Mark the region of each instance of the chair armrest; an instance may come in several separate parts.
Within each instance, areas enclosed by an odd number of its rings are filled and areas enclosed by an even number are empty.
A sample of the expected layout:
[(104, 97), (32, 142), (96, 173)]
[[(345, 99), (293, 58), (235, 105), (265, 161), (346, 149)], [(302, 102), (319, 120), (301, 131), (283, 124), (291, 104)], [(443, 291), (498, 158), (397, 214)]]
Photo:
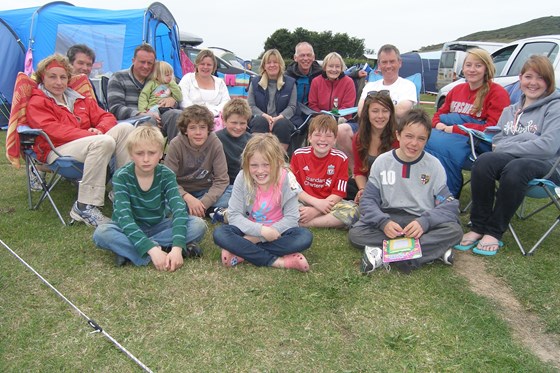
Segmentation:
[(491, 143), (492, 143), (492, 136), (484, 132), (466, 127), (463, 125), (459, 124), (458, 127), (462, 130), (468, 134), (478, 138), (486, 142)]
[(45, 140), (49, 145), (51, 149), (58, 157), (59, 157), (63, 156), (55, 149), (55, 147), (50, 138), (43, 130), (39, 129), (35, 129), (30, 127), (26, 125), (20, 125), (17, 127), (17, 131), (20, 136), (28, 136), (35, 137), (39, 136), (45, 139)]

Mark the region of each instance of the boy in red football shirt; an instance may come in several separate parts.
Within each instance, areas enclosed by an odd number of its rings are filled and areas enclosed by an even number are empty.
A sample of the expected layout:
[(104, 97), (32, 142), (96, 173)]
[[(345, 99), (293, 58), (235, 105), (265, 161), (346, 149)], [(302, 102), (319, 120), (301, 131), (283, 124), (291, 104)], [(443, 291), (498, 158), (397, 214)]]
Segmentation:
[(351, 201), (345, 201), (348, 178), (348, 158), (343, 152), (333, 148), (336, 142), (338, 127), (336, 120), (331, 115), (319, 115), (312, 120), (309, 129), (308, 141), (312, 145), (295, 150), (292, 157), (290, 167), (303, 190), (299, 196), (299, 200), (302, 204), (300, 208), (300, 226), (307, 227), (323, 227), (348, 228), (358, 219), (358, 207)]

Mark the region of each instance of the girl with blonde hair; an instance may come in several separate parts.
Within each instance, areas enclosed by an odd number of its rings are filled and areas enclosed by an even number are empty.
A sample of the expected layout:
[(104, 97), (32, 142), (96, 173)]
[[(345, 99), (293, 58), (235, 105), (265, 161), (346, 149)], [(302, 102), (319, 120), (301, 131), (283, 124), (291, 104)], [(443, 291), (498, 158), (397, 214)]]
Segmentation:
[(299, 215), (298, 195), (302, 190), (285, 163), (286, 154), (277, 138), (271, 134), (256, 134), (248, 142), (242, 156), (242, 169), (235, 180), (227, 214), (229, 224), (218, 227), (214, 232), (214, 241), (222, 250), (221, 258), (224, 265), (230, 267), (246, 260), (257, 266), (268, 266), (279, 268), (295, 269), (304, 272), (310, 270), (306, 258), (300, 253), (310, 247), (312, 242), (312, 235), (309, 229), (298, 227)]

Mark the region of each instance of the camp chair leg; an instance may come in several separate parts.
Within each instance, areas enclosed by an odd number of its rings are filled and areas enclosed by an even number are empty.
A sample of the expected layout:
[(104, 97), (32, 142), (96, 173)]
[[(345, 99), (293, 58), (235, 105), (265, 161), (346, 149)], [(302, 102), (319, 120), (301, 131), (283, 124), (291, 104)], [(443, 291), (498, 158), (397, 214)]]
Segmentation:
[(510, 231), (520, 250), (524, 256), (526, 255), (526, 251), (525, 251), (521, 242), (513, 227), (511, 223), (508, 226)]
[[(29, 209), (33, 210), (37, 210), (45, 199), (48, 199), (49, 201), (63, 225), (67, 225), (66, 221), (65, 221), (51, 196), (51, 192), (61, 179), (61, 176), (55, 173), (48, 182), (41, 174), (35, 163), (31, 160), (26, 159), (27, 186), (28, 192), (28, 201)], [(42, 190), (41, 196), (39, 198), (37, 203), (35, 205), (33, 202), (31, 186), (31, 174), (35, 175), (40, 182)]]
[(526, 255), (533, 255), (534, 252), (544, 239), (546, 239), (550, 234), (556, 227), (559, 223), (560, 225), (560, 216), (558, 216), (555, 221), (551, 226), (545, 233), (537, 242)]

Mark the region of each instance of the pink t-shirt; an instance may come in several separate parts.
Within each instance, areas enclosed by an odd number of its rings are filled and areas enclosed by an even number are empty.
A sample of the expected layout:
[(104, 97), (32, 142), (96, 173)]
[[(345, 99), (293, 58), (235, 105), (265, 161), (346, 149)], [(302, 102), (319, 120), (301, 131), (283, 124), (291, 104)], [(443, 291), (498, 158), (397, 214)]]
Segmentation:
[(270, 186), (267, 191), (263, 191), (259, 186), (257, 188), (254, 205), (251, 214), (251, 220), (255, 222), (263, 224), (265, 226), (270, 226), (283, 218), (283, 212), (281, 202), (282, 198), (280, 185), (281, 186), (287, 173), (284, 168), (278, 186)]

